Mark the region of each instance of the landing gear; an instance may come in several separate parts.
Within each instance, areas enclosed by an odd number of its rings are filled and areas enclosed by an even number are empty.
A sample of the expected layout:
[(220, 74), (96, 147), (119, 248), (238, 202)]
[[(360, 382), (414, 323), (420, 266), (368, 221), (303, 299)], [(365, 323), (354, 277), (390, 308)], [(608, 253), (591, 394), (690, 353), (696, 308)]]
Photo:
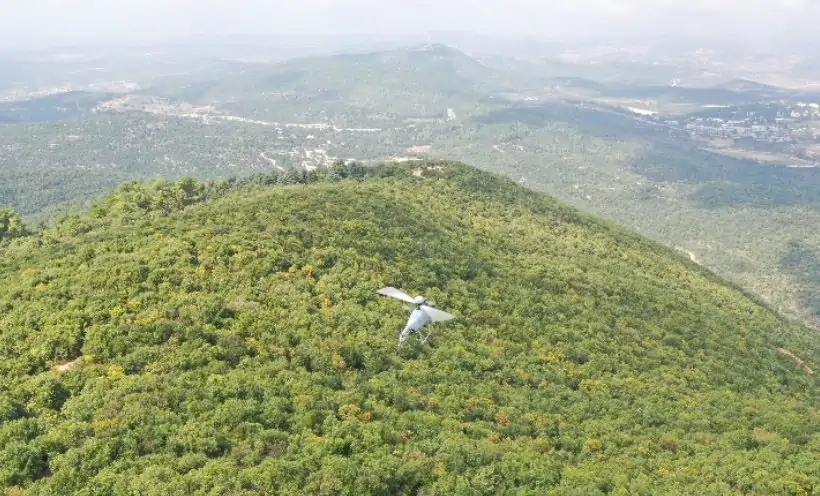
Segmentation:
[(432, 332), (428, 332), (426, 335), (422, 335), (421, 331), (411, 331), (405, 335), (403, 334), (400, 338), (398, 345), (399, 349), (410, 337), (410, 336), (414, 334), (418, 336), (419, 342), (418, 340), (419, 346), (424, 345), (429, 339), (432, 335)]

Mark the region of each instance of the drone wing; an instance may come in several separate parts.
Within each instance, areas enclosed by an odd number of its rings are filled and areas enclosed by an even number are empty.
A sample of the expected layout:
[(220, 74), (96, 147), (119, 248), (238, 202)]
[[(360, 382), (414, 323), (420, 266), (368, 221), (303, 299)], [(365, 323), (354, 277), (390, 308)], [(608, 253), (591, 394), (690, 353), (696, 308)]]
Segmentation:
[(385, 296), (389, 296), (410, 303), (414, 303), (414, 299), (410, 296), (398, 289), (391, 287), (387, 287), (377, 291), (377, 293)]
[(433, 322), (439, 322), (448, 321), (455, 318), (455, 316), (448, 313), (426, 305), (421, 305), (421, 309), (430, 317)]

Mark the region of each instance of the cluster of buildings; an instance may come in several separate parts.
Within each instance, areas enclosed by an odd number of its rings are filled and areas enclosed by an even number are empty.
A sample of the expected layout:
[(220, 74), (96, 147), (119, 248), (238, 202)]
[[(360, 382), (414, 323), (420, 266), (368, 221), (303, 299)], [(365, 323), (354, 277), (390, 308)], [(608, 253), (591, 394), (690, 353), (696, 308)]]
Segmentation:
[(715, 112), (713, 116), (707, 116), (702, 113), (678, 119), (662, 119), (662, 123), (671, 128), (686, 132), (690, 137), (703, 140), (724, 139), (750, 139), (766, 144), (795, 144), (820, 142), (820, 103), (797, 103), (795, 104), (785, 104), (767, 105), (758, 110), (736, 111), (727, 112), (725, 108)]

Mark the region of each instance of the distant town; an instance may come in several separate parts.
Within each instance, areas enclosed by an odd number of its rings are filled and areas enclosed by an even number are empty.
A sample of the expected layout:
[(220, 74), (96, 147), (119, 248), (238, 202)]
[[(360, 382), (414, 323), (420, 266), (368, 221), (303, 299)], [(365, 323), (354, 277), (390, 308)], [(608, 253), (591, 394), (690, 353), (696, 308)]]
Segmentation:
[(798, 165), (811, 165), (820, 160), (820, 104), (814, 103), (781, 101), (777, 102), (736, 106), (722, 105), (707, 105), (702, 111), (679, 117), (673, 118), (642, 109), (628, 108), (639, 120), (668, 127), (671, 132), (679, 132), (701, 143), (712, 150), (764, 161), (781, 160), (793, 160)]

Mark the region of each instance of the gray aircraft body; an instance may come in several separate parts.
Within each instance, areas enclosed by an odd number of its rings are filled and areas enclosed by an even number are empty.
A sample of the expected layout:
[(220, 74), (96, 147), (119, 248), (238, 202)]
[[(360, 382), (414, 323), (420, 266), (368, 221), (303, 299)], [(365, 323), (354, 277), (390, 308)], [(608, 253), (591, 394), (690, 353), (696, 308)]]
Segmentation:
[[(422, 296), (412, 297), (400, 290), (392, 287), (388, 287), (377, 291), (380, 295), (389, 296), (412, 304), (416, 306), (412, 311), (406, 325), (399, 335), (399, 345), (407, 341), (410, 336), (414, 334), (421, 334), (421, 329), (431, 322), (441, 322), (453, 319), (455, 316), (435, 308), (433, 308), (434, 303)], [(429, 333), (421, 339), (422, 344), (430, 337)]]

